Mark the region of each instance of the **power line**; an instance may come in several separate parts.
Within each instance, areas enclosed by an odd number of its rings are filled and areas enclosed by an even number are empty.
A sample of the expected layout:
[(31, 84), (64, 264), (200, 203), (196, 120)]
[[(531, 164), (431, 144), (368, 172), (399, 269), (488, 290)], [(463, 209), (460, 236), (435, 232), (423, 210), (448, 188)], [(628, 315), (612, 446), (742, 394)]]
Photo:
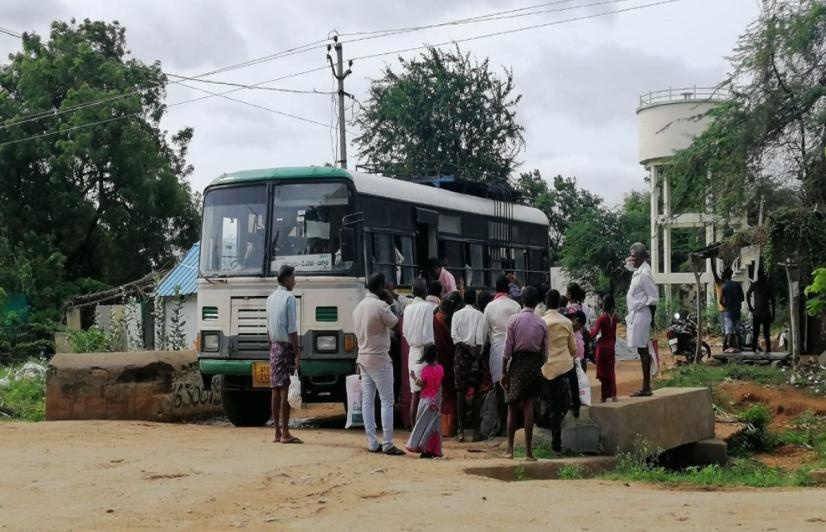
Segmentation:
[(239, 103), (255, 108), (308, 123), (320, 126), (326, 129), (330, 126), (329, 125), (315, 120), (288, 113), (250, 102), (236, 98), (230, 97), (224, 94), (211, 91), (201, 88), (195, 87), (186, 83), (180, 82), (179, 84), (185, 87), (198, 91), (210, 94), (210, 95)]
[[(572, 22), (596, 18), (613, 14), (638, 10), (673, 3), (680, 0), (661, 0), (661, 1), (620, 9), (527, 26), (455, 40), (440, 43), (432, 45), (424, 45), (366, 55), (355, 58), (352, 61), (368, 59), (456, 43), (473, 41), (495, 36), (503, 35)], [(216, 93), (202, 89), (194, 89), (209, 93), (205, 96), (176, 102), (167, 106), (169, 108), (214, 97), (222, 97), (227, 94), (243, 90), (248, 87), (254, 87), (327, 69), (327, 65), (290, 74), (247, 86), (234, 88), (224, 92)], [(22, 139), (0, 143), (0, 147), (7, 145), (64, 133), (83, 128), (93, 126), (139, 115), (140, 113), (131, 114), (76, 126), (67, 129), (49, 132)], [(326, 128), (330, 126), (292, 114), (293, 118), (317, 124)], [(261, 106), (265, 110), (281, 114), (290, 115)], [(249, 105), (256, 106), (247, 102), (242, 102)]]
[[(427, 29), (449, 25), (456, 25), (467, 22), (484, 19), (492, 16), (501, 15), (530, 10), (551, 5), (556, 5), (571, 2), (575, 0), (556, 0), (551, 2), (546, 2), (525, 7), (470, 17), (463, 18), (450, 21), (432, 24), (428, 25), (412, 26), (379, 30), (374, 30), (361, 32), (343, 33), (337, 34), (341, 37), (382, 34), (392, 32), (410, 31), (422, 29)], [(351, 40), (350, 42), (356, 42)]]
[(328, 65), (322, 66), (294, 73), (281, 76), (275, 78), (252, 84), (247, 86), (234, 88), (226, 91), (217, 93), (214, 95), (209, 94), (209, 95), (184, 100), (170, 104), (166, 107), (172, 107), (195, 102), (211, 98), (217, 96), (229, 94), (243, 90), (248, 87), (254, 88), (286, 79), (324, 70), (328, 69)]
[(524, 17), (550, 13), (568, 11), (609, 4), (613, 4), (630, 1), (628, 0), (607, 0), (552, 9), (536, 10), (541, 7), (569, 3), (573, 0), (558, 0), (521, 8), (491, 13), (484, 15), (425, 25), (357, 33), (343, 35), (367, 35), (347, 42), (351, 43), (428, 29), (450, 26), (456, 26)]
[[(17, 120), (1, 125), (0, 130), (6, 129), (12, 126), (57, 116), (77, 110), (98, 105), (131, 96), (140, 94), (139, 89), (103, 98), (77, 104), (58, 110), (43, 111), (22, 116)], [(190, 77), (189, 79), (194, 79), (238, 69), (310, 51), (317, 48), (324, 48), (320, 43), (326, 43), (326, 39), (309, 43), (264, 56), (227, 66)], [(166, 83), (166, 86), (174, 85), (180, 82)]]
[[(309, 94), (326, 95), (335, 94), (335, 92), (327, 91), (319, 91), (315, 89), (309, 90), (303, 90), (272, 87), (235, 83), (217, 80), (208, 80), (178, 75), (166, 72), (166, 75), (170, 77), (178, 78), (185, 81), (189, 81), (226, 86), (238, 87), (243, 89), (260, 90), (265, 90), (279, 92), (302, 94)], [(175, 83), (188, 86), (180, 82)]]
[(68, 128), (44, 133), (16, 140), (0, 143), (0, 147), (38, 139), (66, 133), (80, 129), (94, 126), (142, 115), (139, 113), (131, 113), (129, 114), (115, 117), (90, 123), (82, 124)]
[(491, 37), (498, 36), (567, 23), (597, 18), (614, 14), (633, 11), (677, 2), (681, 0), (662, 0), (660, 1), (619, 9), (597, 13), (526, 26), (460, 39), (456, 39), (433, 44), (428, 44), (366, 55), (350, 59), (353, 61), (363, 60), (430, 48), (434, 48), (447, 45), (473, 41)]
[(22, 38), (22, 34), (13, 31), (2, 27), (0, 27), (0, 33), (16, 38)]

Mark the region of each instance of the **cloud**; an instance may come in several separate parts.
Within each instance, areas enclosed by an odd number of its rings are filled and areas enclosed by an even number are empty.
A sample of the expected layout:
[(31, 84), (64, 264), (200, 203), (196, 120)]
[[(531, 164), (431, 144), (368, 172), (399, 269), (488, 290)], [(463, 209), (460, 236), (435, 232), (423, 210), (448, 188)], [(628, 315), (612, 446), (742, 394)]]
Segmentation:
[(547, 61), (537, 65), (522, 76), (528, 115), (541, 110), (547, 113), (570, 115), (584, 125), (593, 126), (616, 120), (630, 121), (639, 102), (639, 94), (668, 87), (714, 86), (722, 80), (725, 74), (722, 64), (714, 67), (694, 68), (687, 66), (680, 57), (651, 54), (638, 48), (624, 46), (618, 43), (600, 43), (585, 50), (577, 51), (548, 47), (541, 52)]

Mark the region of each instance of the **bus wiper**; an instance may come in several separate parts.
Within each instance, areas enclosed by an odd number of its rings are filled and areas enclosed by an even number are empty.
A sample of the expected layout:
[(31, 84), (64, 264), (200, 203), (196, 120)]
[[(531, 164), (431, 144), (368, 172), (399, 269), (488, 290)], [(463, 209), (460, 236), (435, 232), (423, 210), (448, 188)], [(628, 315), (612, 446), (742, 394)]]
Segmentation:
[(227, 281), (226, 275), (222, 275), (218, 274), (220, 275), (216, 275), (210, 276), (204, 275), (200, 276), (209, 283), (212, 284), (216, 284), (216, 282), (226, 283)]

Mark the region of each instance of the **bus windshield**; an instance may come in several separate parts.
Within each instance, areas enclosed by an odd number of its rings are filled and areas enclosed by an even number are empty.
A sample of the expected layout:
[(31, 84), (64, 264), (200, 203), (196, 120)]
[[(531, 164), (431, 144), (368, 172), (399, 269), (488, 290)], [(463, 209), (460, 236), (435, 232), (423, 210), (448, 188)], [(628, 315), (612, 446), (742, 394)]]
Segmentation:
[(267, 196), (266, 185), (258, 185), (219, 189), (208, 192), (204, 201), (203, 225), (202, 230), (200, 269), (202, 274), (210, 276), (221, 275), (262, 275), (264, 264), (266, 201)]
[[(272, 187), (271, 220), (267, 220), (267, 185), (261, 184), (215, 189), (206, 194), (204, 205), (200, 271), (205, 276), (250, 276), (275, 275), (282, 264), (290, 264), (300, 273), (339, 273), (352, 269), (352, 261), (341, 261), (341, 235), (342, 219), (350, 210), (351, 199), (348, 187), (343, 183), (315, 183), (277, 184)], [(270, 243), (268, 250), (265, 241), (268, 223)]]
[(280, 184), (275, 187), (273, 197), (272, 221), (270, 232), (270, 273), (275, 275), (282, 264), (290, 264), (300, 273), (313, 272), (318, 273), (341, 272), (352, 268), (352, 261), (341, 261), (341, 235), (342, 219), (349, 212), (350, 202), (349, 188), (343, 183), (301, 183), (299, 184)]

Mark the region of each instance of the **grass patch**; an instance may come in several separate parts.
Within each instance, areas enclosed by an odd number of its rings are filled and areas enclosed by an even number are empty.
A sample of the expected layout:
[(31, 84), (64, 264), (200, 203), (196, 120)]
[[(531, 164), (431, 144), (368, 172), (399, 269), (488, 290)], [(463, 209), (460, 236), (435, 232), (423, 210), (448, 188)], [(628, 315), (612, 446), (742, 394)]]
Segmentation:
[(732, 487), (736, 486), (759, 487), (796, 487), (812, 485), (807, 476), (810, 467), (803, 467), (793, 471), (769, 467), (750, 459), (733, 459), (733, 463), (726, 466), (711, 465), (700, 467), (690, 467), (683, 470), (675, 471), (656, 466), (620, 466), (613, 471), (602, 474), (601, 479), (646, 482), (669, 485), (679, 485), (683, 484), (713, 487)]
[(581, 465), (577, 464), (567, 464), (563, 466), (559, 472), (559, 478), (563, 480), (576, 480), (585, 478), (585, 469)]
[[(554, 452), (549, 445), (533, 445), (533, 454), (536, 459), (549, 459), (558, 458), (559, 454)], [(514, 458), (526, 458), (526, 452), (524, 447), (514, 447)]]
[(788, 384), (790, 379), (788, 372), (776, 367), (730, 363), (722, 366), (711, 366), (703, 364), (694, 364), (673, 368), (664, 373), (664, 377), (655, 382), (655, 388), (670, 387), (705, 387), (714, 388), (714, 385), (728, 379), (754, 382), (759, 384), (774, 385)]
[(10, 418), (0, 415), (0, 420), (9, 420), (42, 421), (45, 417), (45, 379), (41, 377), (29, 378), (20, 376), (21, 365), (0, 368), (0, 404), (3, 408), (12, 411), (14, 417)]

